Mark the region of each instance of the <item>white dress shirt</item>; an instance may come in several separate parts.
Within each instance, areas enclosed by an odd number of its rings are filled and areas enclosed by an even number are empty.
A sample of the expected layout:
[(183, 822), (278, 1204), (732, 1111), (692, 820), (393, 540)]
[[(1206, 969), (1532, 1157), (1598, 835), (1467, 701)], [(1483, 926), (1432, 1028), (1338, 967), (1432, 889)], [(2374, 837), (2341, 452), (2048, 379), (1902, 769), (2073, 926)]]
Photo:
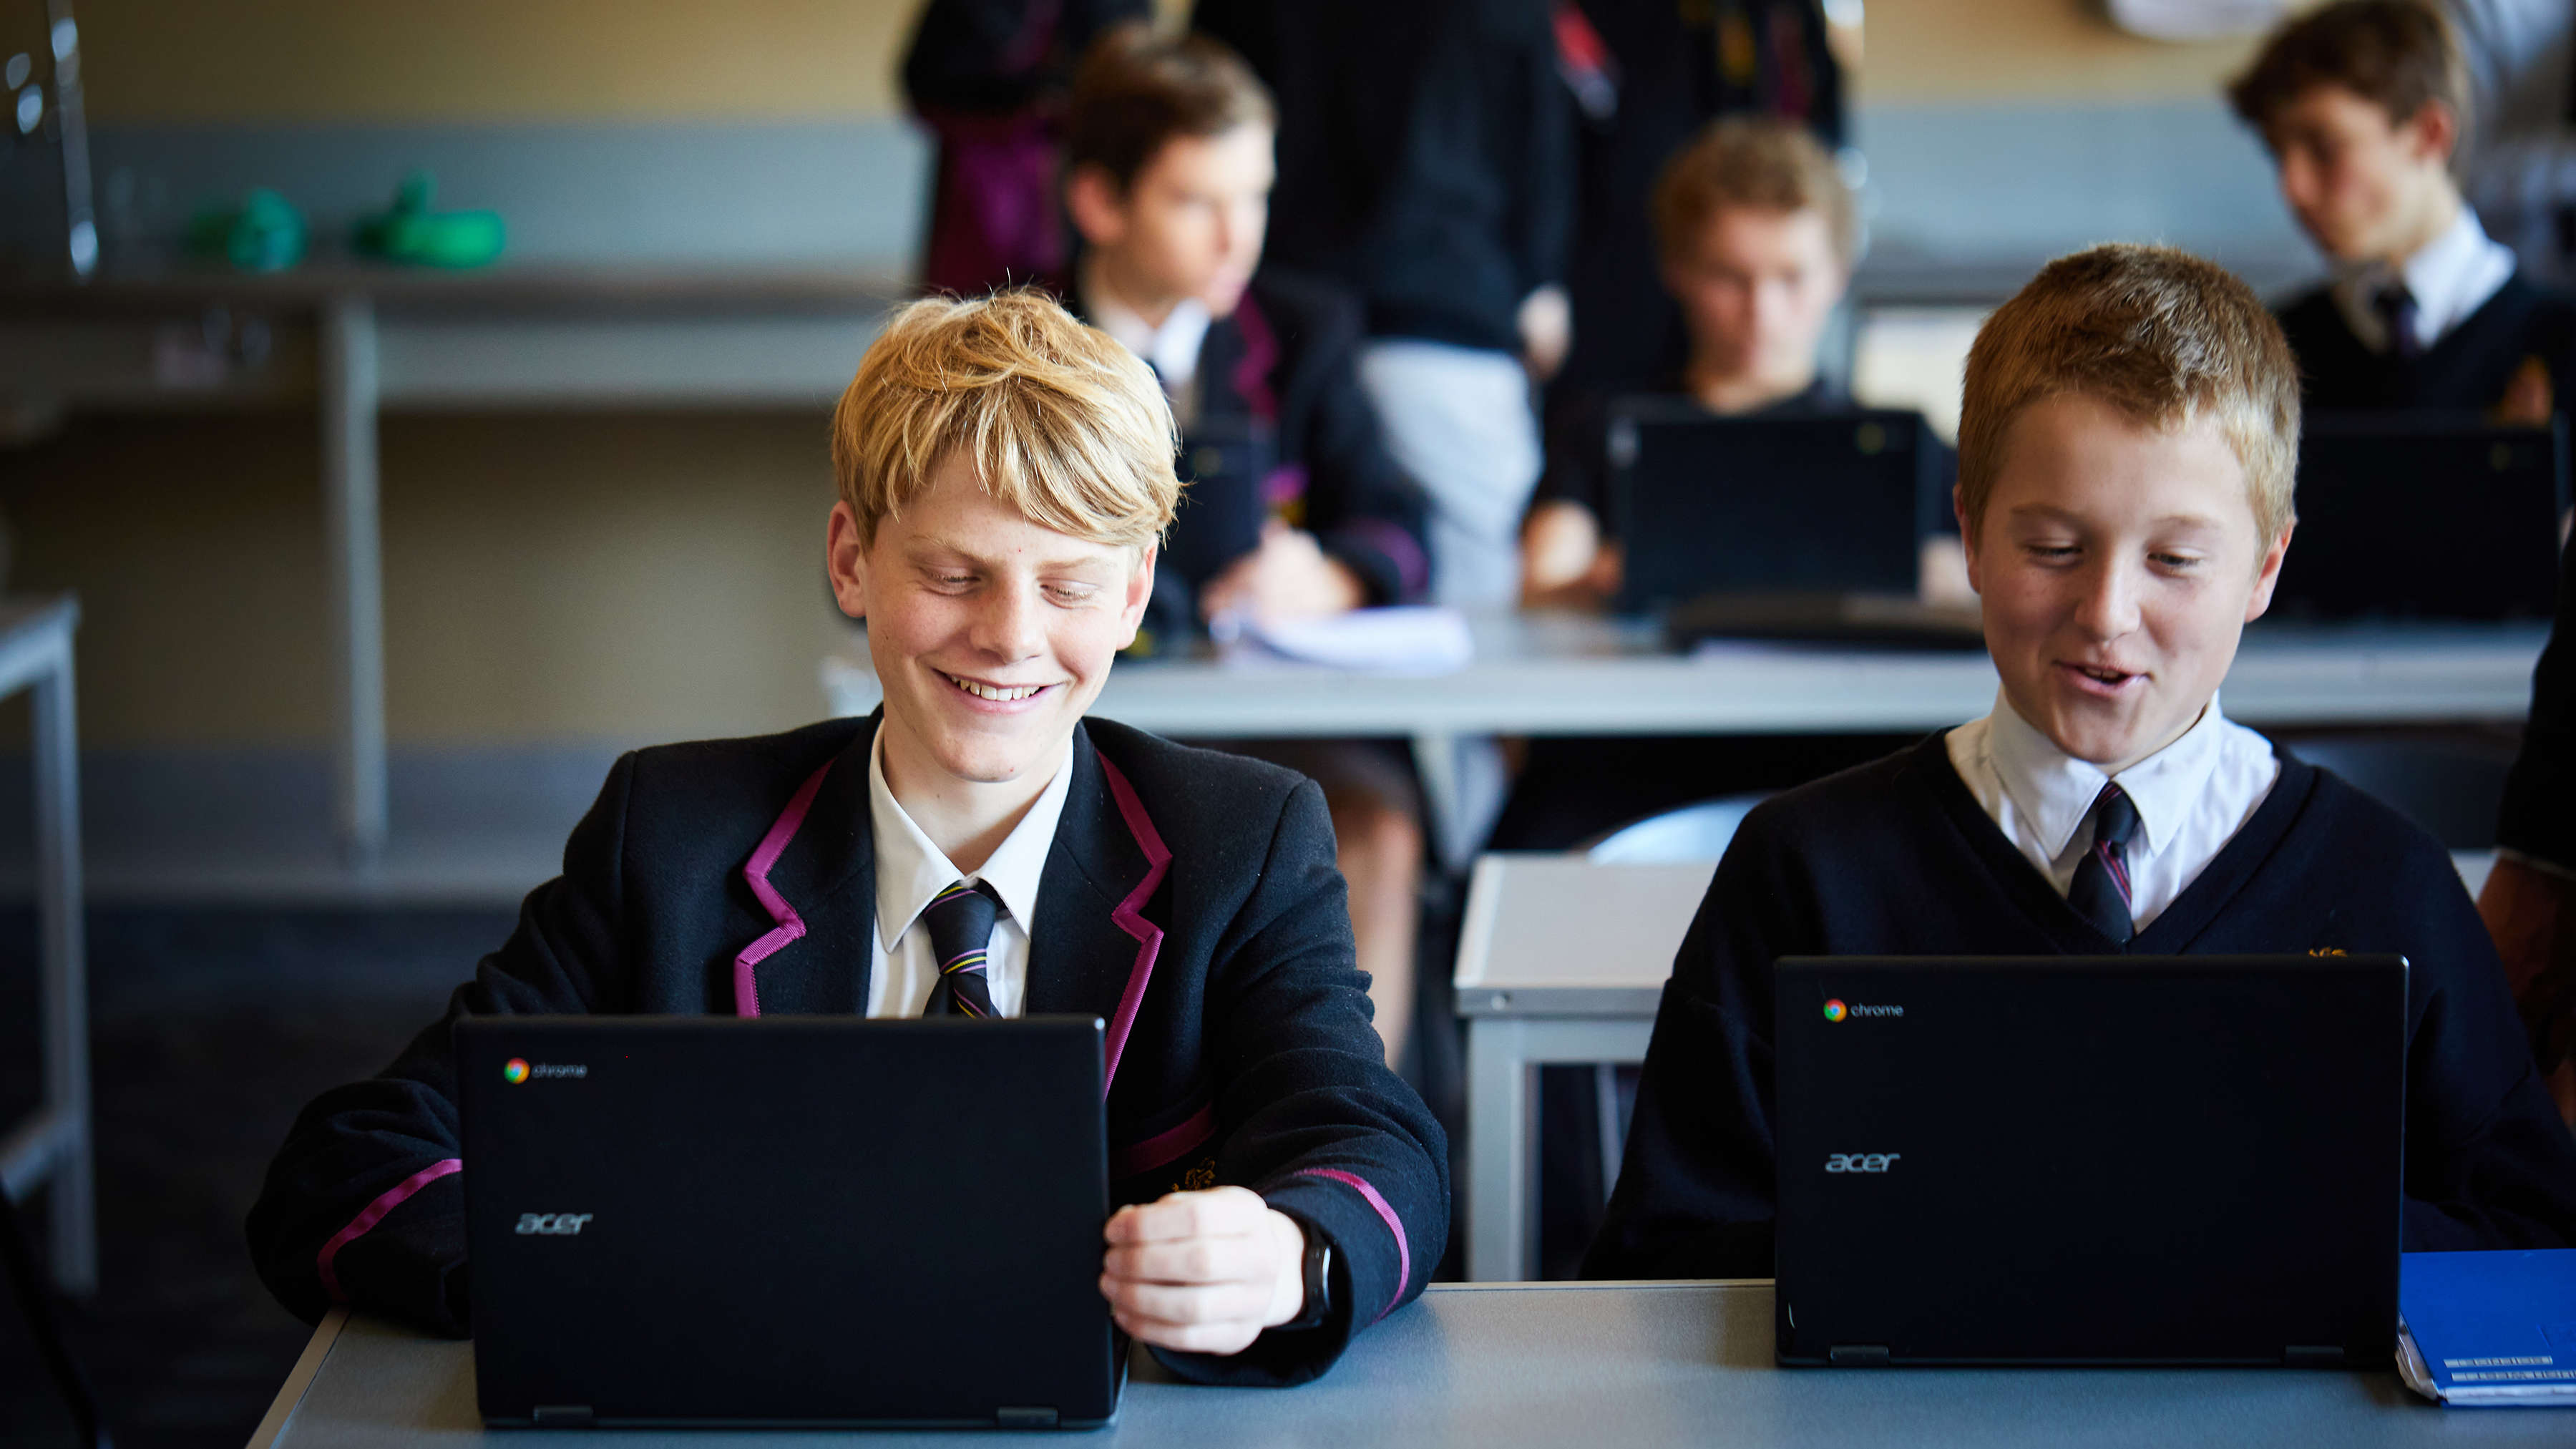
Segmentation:
[(2375, 297), (2393, 281), (2401, 281), (2416, 302), (2416, 343), (2427, 350), (2495, 295), (2516, 270), (2515, 253), (2488, 237), (2473, 210), (2464, 203), (2453, 225), (2394, 270), (2376, 261), (2345, 274), (2333, 285), (2332, 294), (2353, 335), (2372, 351), (2385, 353), (2391, 349), (2387, 318), (2375, 306)]
[(1186, 425), (1194, 419), (1197, 390), (1194, 385), (1204, 341), (1213, 319), (1206, 306), (1191, 298), (1176, 303), (1159, 327), (1149, 323), (1138, 313), (1108, 296), (1102, 287), (1085, 284), (1081, 302), (1095, 325), (1154, 367), (1179, 421)]
[(1029, 949), (1043, 871), (1069, 791), (1072, 747), (1068, 739), (1050, 782), (979, 872), (960, 872), (902, 809), (887, 784), (882, 763), (883, 729), (872, 744), (869, 779), (876, 899), (876, 929), (871, 936), (871, 966), (866, 1013), (870, 1018), (920, 1016), (940, 973), (928, 930), (918, 919), (933, 897), (960, 879), (988, 882), (1003, 905), (987, 950), (986, 985), (996, 1016), (1013, 1019), (1023, 1013)]
[(2000, 694), (1990, 716), (1952, 730), (1945, 740), (1950, 761), (1986, 813), (2062, 897), (2070, 890), (2076, 868), (2092, 846), (2091, 810), (2106, 784), (2116, 781), (2138, 810), (2140, 829), (2126, 850), (2132, 920), (2141, 931), (2169, 906), (2257, 810), (2278, 778), (2279, 763), (2267, 738), (2224, 718), (2215, 696), (2194, 725), (2166, 748), (2112, 776), (2067, 754), (2017, 714)]

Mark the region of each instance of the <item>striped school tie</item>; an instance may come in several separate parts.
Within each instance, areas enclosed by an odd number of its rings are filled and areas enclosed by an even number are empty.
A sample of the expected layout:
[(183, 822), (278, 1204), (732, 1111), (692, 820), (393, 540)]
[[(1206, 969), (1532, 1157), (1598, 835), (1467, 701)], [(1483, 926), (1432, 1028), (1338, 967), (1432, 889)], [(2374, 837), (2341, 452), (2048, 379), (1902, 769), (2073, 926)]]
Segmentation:
[(2125, 852), (2139, 829), (2140, 819), (2134, 804), (2116, 784), (2106, 784), (2093, 806), (2094, 832), (2092, 847), (2076, 867), (2067, 900), (2100, 931), (2124, 946), (2136, 935), (2131, 908), (2131, 881)]
[(925, 1005), (923, 1016), (955, 1014), (981, 1019), (994, 1017), (987, 979), (987, 954), (999, 907), (990, 885), (980, 882), (970, 884), (961, 880), (936, 895), (922, 914), (940, 972)]

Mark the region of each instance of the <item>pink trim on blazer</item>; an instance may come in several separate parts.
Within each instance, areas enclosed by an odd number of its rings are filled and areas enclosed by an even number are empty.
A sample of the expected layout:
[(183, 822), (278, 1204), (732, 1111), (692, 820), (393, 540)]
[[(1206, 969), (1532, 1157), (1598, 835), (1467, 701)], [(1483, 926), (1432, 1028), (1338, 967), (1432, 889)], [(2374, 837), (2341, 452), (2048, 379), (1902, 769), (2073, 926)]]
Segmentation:
[(734, 960), (735, 1007), (739, 1018), (760, 1016), (755, 969), (758, 963), (807, 933), (801, 917), (770, 883), (767, 876), (803, 822), (820, 787), (834, 764), (829, 760), (805, 780), (753, 853), (742, 872), (751, 890), (776, 923), (775, 927), (745, 947)]
[(435, 1162), (380, 1195), (323, 1245), (317, 1256), (317, 1273), (322, 1284), (334, 1302), (345, 1304), (350, 1300), (335, 1275), (334, 1260), (341, 1249), (370, 1230), (394, 1209), (431, 1183), (462, 1170), (461, 1158), (450, 1158)]
[(1121, 1177), (1144, 1172), (1169, 1164), (1204, 1143), (1216, 1130), (1216, 1118), (1212, 1102), (1181, 1123), (1163, 1132), (1118, 1150), (1113, 1161), (1113, 1170)]
[(1172, 856), (1126, 778), (1102, 753), (1096, 757), (1124, 822), (1149, 864), (1145, 877), (1112, 912), (1113, 921), (1139, 943), (1131, 974), (1107, 1030), (1105, 1051), (1104, 1096), (1113, 1080), (1127, 1039), (1142, 1003), (1165, 933), (1143, 917), (1138, 909), (1152, 897), (1168, 870)]
[(1399, 1251), (1399, 1280), (1394, 1294), (1377, 1315), (1380, 1320), (1401, 1303), (1410, 1277), (1410, 1256), (1408, 1239), (1400, 1218), (1381, 1194), (1363, 1178), (1344, 1170), (1328, 1168), (1304, 1169), (1296, 1175), (1321, 1177), (1342, 1183), (1356, 1190), (1383, 1220), (1394, 1237)]

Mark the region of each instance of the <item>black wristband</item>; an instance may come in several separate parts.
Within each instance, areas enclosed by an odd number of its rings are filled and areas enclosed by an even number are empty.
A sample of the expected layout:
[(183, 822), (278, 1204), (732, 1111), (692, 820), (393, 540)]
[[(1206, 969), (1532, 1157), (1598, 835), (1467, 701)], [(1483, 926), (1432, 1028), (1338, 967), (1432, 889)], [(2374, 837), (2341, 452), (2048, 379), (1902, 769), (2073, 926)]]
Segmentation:
[(1312, 1221), (1296, 1218), (1304, 1241), (1301, 1269), (1304, 1299), (1298, 1316), (1276, 1327), (1283, 1330), (1311, 1329), (1322, 1325), (1331, 1312), (1330, 1287), (1333, 1250), (1330, 1242)]

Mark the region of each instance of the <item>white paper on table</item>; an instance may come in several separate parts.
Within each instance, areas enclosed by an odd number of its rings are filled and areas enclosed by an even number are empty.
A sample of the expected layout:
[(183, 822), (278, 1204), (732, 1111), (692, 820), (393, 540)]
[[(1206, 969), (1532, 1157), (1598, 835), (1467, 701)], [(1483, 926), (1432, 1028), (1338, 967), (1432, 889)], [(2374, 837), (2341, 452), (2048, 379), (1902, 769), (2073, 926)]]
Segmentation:
[(1283, 659), (1359, 672), (1407, 675), (1437, 675), (1463, 669), (1473, 658), (1473, 640), (1464, 616), (1454, 609), (1429, 606), (1402, 606), (1356, 610), (1335, 616), (1271, 622), (1237, 621), (1230, 638), (1219, 628), (1222, 661), (1233, 667), (1253, 667)]

